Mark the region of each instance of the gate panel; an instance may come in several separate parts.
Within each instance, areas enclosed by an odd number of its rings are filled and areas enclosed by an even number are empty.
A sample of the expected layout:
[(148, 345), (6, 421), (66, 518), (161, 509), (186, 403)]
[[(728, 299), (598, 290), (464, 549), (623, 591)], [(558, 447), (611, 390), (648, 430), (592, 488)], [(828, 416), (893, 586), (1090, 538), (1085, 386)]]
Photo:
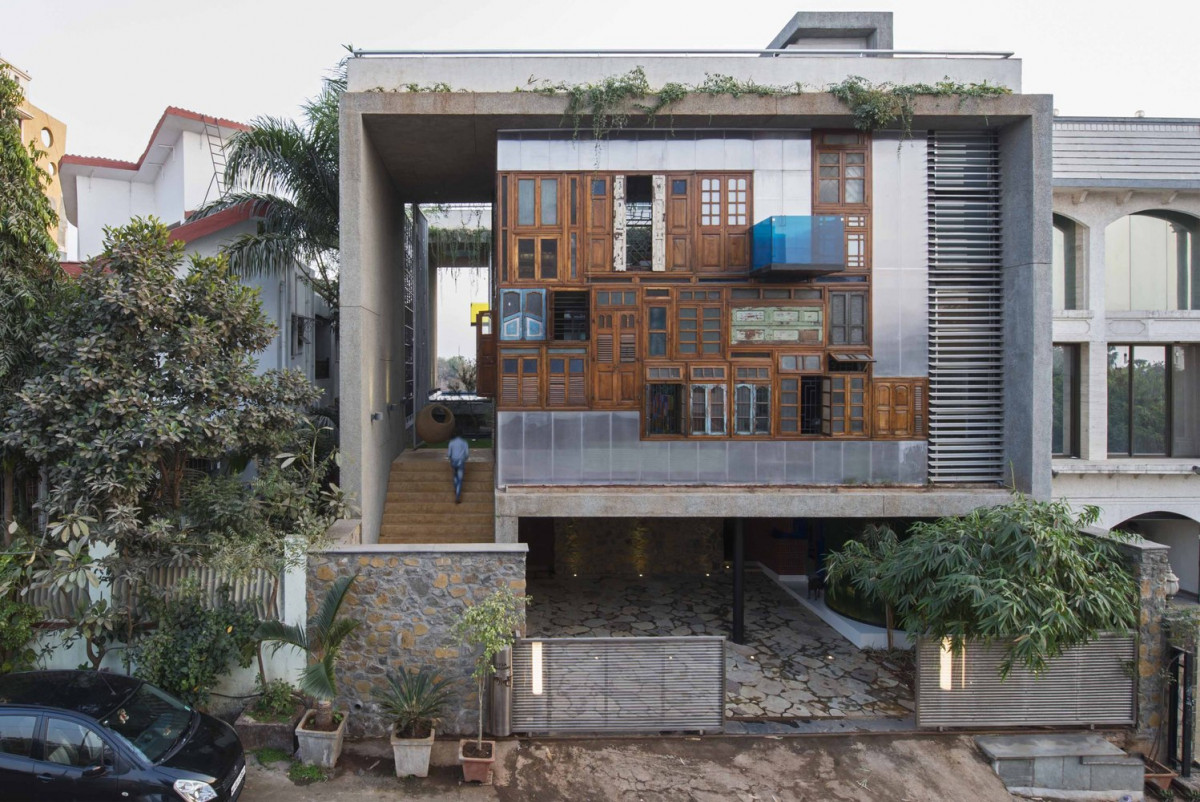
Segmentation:
[(940, 641), (922, 637), (917, 645), (916, 722), (918, 727), (1065, 726), (1102, 725), (1129, 725), (1135, 722), (1135, 684), (1132, 673), (1135, 659), (1135, 641), (1132, 635), (1103, 635), (1090, 643), (1067, 650), (1048, 664), (1047, 670), (1038, 676), (1017, 665), (1003, 682), (998, 675), (1004, 649), (999, 645), (967, 644), (961, 656), (944, 655)]
[(520, 639), (514, 644), (512, 662), (512, 729), (516, 732), (533, 733), (596, 732), (722, 731), (724, 720), (724, 637), (620, 637), (616, 638), (572, 638)]

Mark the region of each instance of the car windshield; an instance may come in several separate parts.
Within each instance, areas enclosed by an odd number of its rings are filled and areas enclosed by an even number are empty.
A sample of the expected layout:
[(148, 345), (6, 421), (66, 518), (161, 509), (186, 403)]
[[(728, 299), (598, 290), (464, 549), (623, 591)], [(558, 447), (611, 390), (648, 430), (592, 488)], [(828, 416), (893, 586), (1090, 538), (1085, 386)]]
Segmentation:
[(143, 684), (123, 705), (112, 712), (101, 722), (104, 726), (120, 735), (154, 763), (160, 762), (187, 731), (193, 714), (190, 709), (164, 692), (148, 684)]

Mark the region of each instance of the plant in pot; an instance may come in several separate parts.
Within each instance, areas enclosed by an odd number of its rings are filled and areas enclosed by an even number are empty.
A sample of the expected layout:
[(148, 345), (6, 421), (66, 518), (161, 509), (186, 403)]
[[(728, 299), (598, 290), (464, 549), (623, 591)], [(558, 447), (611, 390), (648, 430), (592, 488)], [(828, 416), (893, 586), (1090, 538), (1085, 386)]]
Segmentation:
[(513, 644), (524, 618), (524, 607), (529, 601), (529, 596), (516, 596), (506, 587), (502, 587), (477, 604), (465, 609), (454, 625), (454, 632), (461, 642), (477, 650), (472, 677), (476, 680), (478, 698), (479, 730), (477, 739), (460, 740), (459, 760), (462, 764), (464, 781), (490, 782), (492, 764), (495, 759), (495, 742), (483, 740), (484, 720), (483, 712), (487, 681), (495, 671), (495, 657)]
[(414, 776), (427, 777), (434, 737), (436, 725), (450, 699), (450, 684), (448, 679), (433, 677), (425, 668), (415, 672), (403, 671), (398, 674), (388, 674), (386, 687), (373, 690), (382, 710), (394, 720), (390, 738), (394, 756), (396, 777)]
[(341, 712), (333, 713), (332, 702), (337, 693), (336, 667), (342, 643), (361, 623), (356, 620), (338, 617), (339, 610), (351, 585), (358, 578), (357, 574), (338, 578), (328, 589), (315, 614), (303, 629), (297, 624), (288, 625), (278, 621), (262, 622), (256, 635), (263, 641), (274, 642), (273, 652), (286, 645), (305, 651), (308, 662), (300, 677), (299, 689), (315, 701), (315, 708), (307, 711), (295, 730), (301, 761), (332, 769), (340, 755), (346, 726), (346, 714)]
[(256, 680), (258, 698), (243, 710), (233, 725), (244, 748), (248, 752), (266, 748), (277, 749), (290, 755), (295, 751), (294, 732), (305, 710), (304, 705), (292, 685), (282, 678), (263, 682), (261, 674)]

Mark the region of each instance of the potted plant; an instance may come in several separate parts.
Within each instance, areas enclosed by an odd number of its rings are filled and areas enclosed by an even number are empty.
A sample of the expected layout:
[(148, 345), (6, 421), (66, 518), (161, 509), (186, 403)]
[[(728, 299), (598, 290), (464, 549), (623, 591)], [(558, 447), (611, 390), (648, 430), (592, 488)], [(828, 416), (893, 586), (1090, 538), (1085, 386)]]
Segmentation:
[(425, 668), (415, 672), (403, 671), (397, 674), (388, 673), (386, 686), (382, 689), (376, 688), (374, 692), (383, 711), (393, 718), (394, 723), (390, 736), (397, 777), (414, 776), (427, 777), (431, 752), (435, 736), (435, 726), (449, 700), (451, 683), (446, 678), (434, 678)]
[(260, 675), (256, 680), (259, 695), (257, 699), (243, 710), (234, 723), (234, 727), (246, 751), (254, 751), (264, 748), (278, 749), (290, 755), (295, 751), (294, 732), (304, 711), (304, 706), (290, 683), (282, 679), (275, 679), (264, 683)]
[(346, 713), (332, 711), (332, 701), (336, 695), (336, 666), (341, 646), (345, 640), (360, 624), (358, 620), (338, 618), (340, 608), (351, 585), (358, 578), (356, 574), (339, 578), (329, 587), (314, 616), (310, 618), (305, 628), (276, 621), (265, 621), (260, 626), (256, 635), (263, 641), (274, 642), (273, 652), (286, 645), (305, 651), (309, 663), (301, 674), (299, 688), (315, 701), (315, 709), (308, 709), (295, 730), (301, 761), (331, 769), (336, 763), (341, 751), (346, 727)]
[(472, 675), (477, 684), (479, 727), (478, 738), (461, 740), (459, 755), (465, 781), (490, 782), (492, 766), (495, 759), (495, 742), (483, 740), (484, 718), (483, 713), (487, 680), (495, 671), (494, 658), (512, 645), (523, 622), (525, 605), (529, 600), (529, 596), (516, 596), (506, 587), (501, 587), (481, 602), (464, 610), (454, 626), (454, 632), (461, 642), (478, 650)]

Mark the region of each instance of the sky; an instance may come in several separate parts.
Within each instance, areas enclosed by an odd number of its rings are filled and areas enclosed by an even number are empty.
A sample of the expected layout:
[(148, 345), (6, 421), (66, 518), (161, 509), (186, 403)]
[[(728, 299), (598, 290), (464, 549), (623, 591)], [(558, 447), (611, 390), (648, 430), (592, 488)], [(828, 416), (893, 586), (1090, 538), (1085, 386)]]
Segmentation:
[[(1054, 106), (1064, 115), (1200, 117), (1200, 91), (1195, 82), (1200, 60), (1192, 55), (1200, 25), (1200, 0), (1142, 0), (1136, 3), (1099, 0), (885, 0), (799, 4), (791, 0), (753, 0), (737, 3), (702, 0), (608, 0), (594, 4), (556, 0), (460, 0), (416, 3), (411, 0), (214, 0), (176, 4), (153, 0), (0, 0), (0, 55), (31, 75), (30, 101), (66, 123), (68, 153), (131, 160), (139, 157), (165, 107), (177, 106), (246, 123), (263, 116), (294, 117), (302, 101), (316, 92), (322, 77), (345, 55), (344, 44), (367, 49), (465, 49), (764, 48), (797, 10), (884, 10), (893, 12), (896, 49), (1013, 51), (1022, 60), (1024, 92), (1055, 95)], [(473, 352), (473, 330), (459, 326), (438, 335), (441, 355)], [(481, 294), (477, 282), (463, 281), (444, 288), (446, 300), (462, 306)]]
[(1143, 0), (1137, 3), (1096, 0), (875, 0), (849, 3), (764, 0), (736, 3), (707, 0), (608, 0), (595, 4), (558, 0), (417, 2), (410, 0), (212, 0), (170, 4), (159, 0), (0, 0), (0, 55), (32, 75), (30, 100), (67, 124), (69, 153), (127, 159), (138, 158), (165, 106), (173, 105), (246, 122), (263, 115), (294, 116), (300, 103), (318, 89), (320, 77), (344, 55), (343, 44), (376, 49), (512, 48), (763, 48), (797, 10), (891, 10), (898, 49), (1006, 50), (1023, 59), (1025, 92), (1056, 94), (1055, 105), (1063, 115), (1128, 115), (1200, 117), (1195, 41), (1200, 25), (1198, 0)]

